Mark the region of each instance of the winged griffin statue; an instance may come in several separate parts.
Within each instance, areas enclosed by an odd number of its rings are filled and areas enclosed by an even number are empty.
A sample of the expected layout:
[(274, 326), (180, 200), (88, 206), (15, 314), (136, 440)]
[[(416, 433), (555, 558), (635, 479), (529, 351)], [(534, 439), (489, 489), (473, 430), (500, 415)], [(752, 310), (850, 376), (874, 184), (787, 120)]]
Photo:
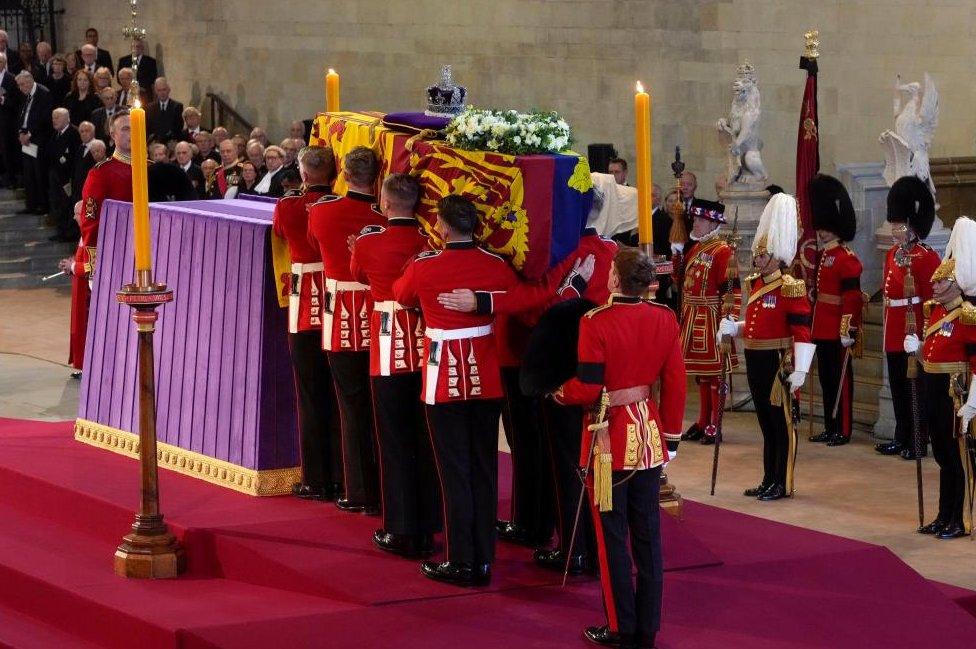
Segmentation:
[[(930, 75), (925, 73), (923, 82), (924, 86), (918, 82), (902, 83), (900, 75), (896, 78), (894, 107), (895, 121), (895, 131), (887, 130), (881, 134), (879, 139), (885, 154), (885, 168), (883, 174), (886, 183), (890, 186), (899, 178), (906, 175), (914, 175), (927, 183), (931, 192), (935, 195), (935, 187), (931, 177), (929, 165), (929, 149), (938, 120), (939, 106), (938, 92)], [(902, 95), (907, 95), (907, 101), (902, 105)]]
[(732, 85), (734, 94), (728, 118), (721, 118), (716, 124), (716, 129), (728, 139), (729, 164), (728, 181), (730, 185), (734, 183), (764, 183), (768, 177), (760, 155), (763, 143), (759, 136), (759, 128), (761, 117), (761, 98), (757, 83), (755, 69), (747, 60), (737, 68), (737, 75)]

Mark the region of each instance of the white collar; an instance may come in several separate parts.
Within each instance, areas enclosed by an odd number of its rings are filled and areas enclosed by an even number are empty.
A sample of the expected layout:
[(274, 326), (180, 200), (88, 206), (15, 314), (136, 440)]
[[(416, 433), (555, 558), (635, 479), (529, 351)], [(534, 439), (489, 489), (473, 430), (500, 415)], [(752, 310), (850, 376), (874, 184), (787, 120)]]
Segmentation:
[(192, 159), (185, 165), (181, 165), (181, 167), (185, 172), (189, 170), (193, 163), (192, 164)]
[(712, 238), (717, 235), (721, 229), (721, 225), (710, 232), (700, 238), (696, 238), (694, 234), (689, 235), (690, 239), (697, 242), (701, 242), (706, 241)]

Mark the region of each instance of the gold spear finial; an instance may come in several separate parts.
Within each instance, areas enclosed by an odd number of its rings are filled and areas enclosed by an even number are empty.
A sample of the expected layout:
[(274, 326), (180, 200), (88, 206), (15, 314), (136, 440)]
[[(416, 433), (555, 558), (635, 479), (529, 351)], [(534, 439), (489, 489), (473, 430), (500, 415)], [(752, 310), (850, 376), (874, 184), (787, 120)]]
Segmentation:
[(804, 33), (805, 43), (805, 49), (804, 58), (808, 58), (815, 59), (819, 57), (820, 51), (819, 30), (809, 30)]
[(144, 27), (139, 27), (137, 23), (138, 11), (138, 0), (130, 0), (131, 20), (130, 25), (123, 28), (122, 33), (125, 38), (131, 39), (132, 68), (133, 76), (129, 87), (128, 102), (128, 107), (132, 108), (134, 104), (139, 98), (139, 90), (137, 78), (138, 68), (136, 49), (136, 42), (142, 40), (146, 37), (147, 31)]

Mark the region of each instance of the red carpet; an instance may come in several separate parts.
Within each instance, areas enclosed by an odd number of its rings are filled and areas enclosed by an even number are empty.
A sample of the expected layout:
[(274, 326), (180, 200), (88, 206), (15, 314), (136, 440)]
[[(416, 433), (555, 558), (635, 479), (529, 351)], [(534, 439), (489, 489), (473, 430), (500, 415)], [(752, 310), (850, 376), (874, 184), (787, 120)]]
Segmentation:
[[(558, 575), (533, 568), (526, 549), (500, 544), (491, 588), (480, 590), (457, 589), (421, 578), (416, 562), (397, 559), (373, 549), (369, 538), (379, 519), (341, 513), (332, 506), (287, 498), (255, 499), (163, 470), (160, 475), (163, 512), (174, 531), (185, 541), (191, 572), (178, 580), (154, 582), (128, 581), (112, 575), (112, 550), (130, 523), (138, 491), (136, 462), (72, 441), (70, 424), (0, 420), (0, 646), (223, 647), (436, 647), (464, 643), (465, 648), (583, 646), (578, 631), (602, 618), (597, 582), (580, 578), (561, 590)], [(688, 502), (682, 522), (663, 516), (666, 565), (665, 622), (659, 640), (660, 647), (916, 647), (926, 645), (934, 628), (942, 641), (966, 644), (976, 631), (973, 611), (976, 593), (926, 581), (884, 548)], [(508, 484), (508, 456), (502, 456), (500, 485)], [(507, 511), (507, 493), (502, 493), (501, 512)]]

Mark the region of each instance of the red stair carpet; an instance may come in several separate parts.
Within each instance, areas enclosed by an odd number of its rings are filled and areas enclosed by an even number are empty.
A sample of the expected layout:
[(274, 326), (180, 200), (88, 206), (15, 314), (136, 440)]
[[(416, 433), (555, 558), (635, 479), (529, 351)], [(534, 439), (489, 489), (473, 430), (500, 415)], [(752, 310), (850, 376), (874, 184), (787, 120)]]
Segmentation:
[[(416, 562), (397, 559), (372, 548), (370, 536), (380, 519), (341, 513), (329, 504), (302, 502), (286, 497), (257, 499), (163, 470), (160, 474), (162, 511), (187, 548), (190, 572), (177, 580), (148, 582), (121, 579), (112, 574), (112, 552), (131, 522), (138, 495), (138, 473), (135, 461), (73, 441), (70, 422), (50, 423), (0, 419), (0, 647), (337, 647), (583, 647), (579, 630), (602, 619), (598, 585), (591, 579), (574, 579), (565, 589), (558, 586), (559, 576), (532, 567), (528, 550), (501, 543), (490, 589), (460, 589), (423, 579)], [(928, 582), (884, 548), (689, 502), (682, 522), (662, 516), (666, 564), (664, 626), (659, 637), (659, 647), (920, 647), (929, 645), (934, 630), (941, 641), (967, 646), (976, 633), (976, 592)], [(507, 492), (508, 456), (502, 454), (500, 483)], [(503, 492), (500, 508), (506, 512), (508, 494)]]

